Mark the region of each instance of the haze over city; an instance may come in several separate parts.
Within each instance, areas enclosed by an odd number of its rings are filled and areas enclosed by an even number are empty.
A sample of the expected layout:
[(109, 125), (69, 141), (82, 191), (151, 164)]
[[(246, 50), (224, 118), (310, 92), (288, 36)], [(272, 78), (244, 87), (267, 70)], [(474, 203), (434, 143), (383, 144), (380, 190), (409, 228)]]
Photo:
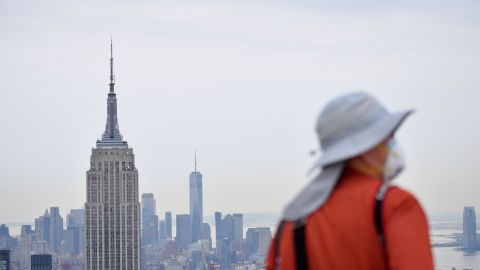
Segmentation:
[(52, 205), (60, 206), (63, 216), (68, 209), (81, 208), (85, 201), (86, 177), (91, 149), (104, 130), (106, 112), (105, 99), (108, 88), (110, 37), (113, 37), (119, 124), (124, 137), (134, 149), (139, 176), (140, 193), (151, 192), (155, 194), (158, 212), (188, 212), (188, 175), (194, 168), (194, 148), (198, 154), (198, 168), (203, 173), (204, 213), (211, 216), (217, 210), (228, 212), (280, 212), (283, 207), (310, 178), (306, 174), (315, 159), (308, 153), (319, 146), (314, 131), (315, 118), (325, 103), (334, 96), (357, 89), (367, 89), (393, 111), (410, 108), (417, 111), (398, 133), (398, 141), (405, 149), (408, 163), (406, 171), (396, 181), (419, 197), (428, 215), (461, 214), (464, 205), (480, 205), (479, 188), (475, 178), (478, 173), (477, 157), (480, 150), (480, 127), (478, 123), (480, 93), (478, 72), (480, 68), (479, 3), (461, 0), (451, 7), (446, 1), (424, 2), (407, 1), (396, 7), (371, 1), (367, 7), (346, 1), (336, 5), (308, 1), (293, 6), (293, 1), (245, 1), (234, 3), (207, 1), (200, 4), (186, 1), (154, 3), (149, 1), (93, 4), (93, 2), (65, 3), (58, 1), (35, 2), (3, 1), (0, 5), (0, 80), (2, 84), (0, 92), (0, 141), (4, 142), (0, 162), (2, 169), (0, 206), (1, 222), (30, 221)]

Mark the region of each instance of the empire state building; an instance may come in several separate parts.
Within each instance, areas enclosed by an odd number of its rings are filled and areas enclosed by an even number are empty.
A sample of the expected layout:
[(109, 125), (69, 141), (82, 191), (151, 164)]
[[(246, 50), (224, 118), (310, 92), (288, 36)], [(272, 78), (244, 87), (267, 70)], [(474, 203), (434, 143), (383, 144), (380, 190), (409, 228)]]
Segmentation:
[(133, 150), (123, 138), (119, 130), (117, 115), (117, 100), (114, 88), (113, 61), (112, 44), (111, 46), (110, 71), (110, 87), (107, 99), (107, 118), (105, 131), (101, 139), (96, 141), (96, 147), (92, 149), (90, 160), (90, 168), (87, 172), (87, 196), (85, 206), (85, 265), (87, 270), (140, 270), (140, 209), (138, 185), (138, 172), (135, 166)]

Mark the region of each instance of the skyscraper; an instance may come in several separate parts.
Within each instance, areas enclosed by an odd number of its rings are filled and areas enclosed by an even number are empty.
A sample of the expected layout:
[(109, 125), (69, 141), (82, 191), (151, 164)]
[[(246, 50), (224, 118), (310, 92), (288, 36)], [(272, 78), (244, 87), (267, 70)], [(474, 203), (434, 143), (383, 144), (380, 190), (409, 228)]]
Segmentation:
[(138, 192), (138, 172), (136, 168), (133, 150), (123, 138), (119, 130), (117, 115), (117, 100), (114, 88), (113, 62), (112, 45), (111, 47), (110, 70), (110, 87), (107, 100), (107, 118), (105, 131), (101, 139), (97, 140), (96, 147), (92, 149), (90, 161), (90, 168), (87, 172), (87, 200), (85, 204), (85, 220), (86, 244), (85, 264), (87, 270), (118, 269), (138, 270), (140, 266), (140, 206)]
[(50, 207), (50, 226), (49, 241), (50, 245), (55, 252), (59, 252), (62, 238), (63, 228), (63, 219), (60, 215), (59, 211), (59, 207)]
[(191, 219), (190, 215), (186, 214), (182, 214), (180, 215), (176, 215), (176, 239), (175, 239), (179, 246), (183, 247), (183, 248), (187, 247), (191, 242), (192, 244), (191, 238), (192, 234), (191, 233)]
[(224, 237), (225, 236), (223, 230), (222, 217), (222, 213), (220, 212), (215, 212), (215, 227), (216, 239), (219, 239)]
[(46, 209), (44, 215), (39, 217), (35, 220), (35, 227), (36, 237), (37, 241), (45, 241), (49, 242), (50, 240), (50, 215), (48, 211), (48, 209)]
[(52, 255), (50, 254), (33, 254), (35, 255), (31, 255), (31, 270), (52, 270)]
[(271, 231), (269, 227), (259, 227), (257, 228), (258, 236), (258, 246), (257, 255), (261, 257), (265, 257), (267, 255), (268, 249), (269, 248), (272, 237), (272, 235)]
[(237, 213), (233, 214), (233, 239), (231, 239), (235, 241), (239, 241), (243, 240), (243, 214), (242, 214)]
[(198, 241), (201, 228), (203, 221), (203, 205), (202, 178), (202, 174), (197, 171), (196, 152), (195, 154), (195, 170), (190, 174), (189, 179), (189, 196), (190, 206), (191, 228), (191, 232), (192, 236), (191, 237), (192, 242), (196, 242)]
[(166, 212), (165, 214), (166, 232), (166, 238), (169, 239), (173, 239), (172, 236), (172, 213), (170, 212)]
[(0, 270), (10, 270), (10, 250), (0, 250)]
[(251, 255), (256, 255), (259, 247), (259, 237), (258, 232), (256, 228), (248, 228), (247, 232), (246, 233), (247, 256), (248, 257), (253, 256)]
[(7, 249), (14, 249), (17, 244), (17, 239), (13, 237), (10, 236), (9, 229), (5, 224), (1, 224), (0, 227), (0, 248)]
[(471, 250), (476, 249), (477, 245), (476, 232), (476, 221), (475, 208), (473, 207), (464, 207), (463, 216), (463, 248)]
[(222, 221), (222, 230), (223, 236), (224, 238), (228, 238), (229, 240), (233, 241), (235, 236), (235, 230), (234, 219), (232, 215), (230, 214), (226, 214)]
[(158, 240), (158, 217), (156, 214), (156, 202), (152, 193), (143, 193), (142, 196), (142, 237), (142, 245), (148, 245), (154, 243)]
[(158, 233), (159, 239), (163, 240), (167, 238), (166, 235), (166, 224), (165, 220), (159, 220), (158, 225)]
[(84, 209), (71, 209), (69, 214), (68, 214), (66, 219), (67, 227), (67, 234), (69, 234), (73, 241), (73, 252), (77, 254), (83, 250), (84, 243), (83, 245), (84, 235), (84, 217), (85, 213)]

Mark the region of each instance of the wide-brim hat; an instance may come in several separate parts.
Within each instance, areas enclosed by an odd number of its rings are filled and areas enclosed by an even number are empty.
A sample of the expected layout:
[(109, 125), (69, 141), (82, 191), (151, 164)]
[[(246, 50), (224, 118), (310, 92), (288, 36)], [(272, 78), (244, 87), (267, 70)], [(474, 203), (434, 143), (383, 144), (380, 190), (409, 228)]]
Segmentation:
[(391, 113), (386, 110), (377, 100), (370, 95), (364, 92), (358, 92), (339, 97), (330, 102), (320, 114), (317, 120), (316, 130), (322, 151), (320, 158), (314, 164), (314, 168), (320, 167), (322, 168), (343, 161), (350, 159), (368, 151), (395, 133), (395, 132), (403, 122), (414, 110), (407, 110)]
[(405, 110), (393, 113), (388, 112), (376, 99), (364, 92), (358, 92), (339, 97), (328, 103), (317, 119), (316, 130), (322, 150), (322, 154), (310, 171), (316, 168), (320, 169), (320, 173), (286, 206), (283, 212), (282, 219), (287, 220), (297, 220), (306, 217), (326, 203), (335, 188), (347, 161), (368, 151), (393, 135), (406, 118), (411, 114), (414, 110)]

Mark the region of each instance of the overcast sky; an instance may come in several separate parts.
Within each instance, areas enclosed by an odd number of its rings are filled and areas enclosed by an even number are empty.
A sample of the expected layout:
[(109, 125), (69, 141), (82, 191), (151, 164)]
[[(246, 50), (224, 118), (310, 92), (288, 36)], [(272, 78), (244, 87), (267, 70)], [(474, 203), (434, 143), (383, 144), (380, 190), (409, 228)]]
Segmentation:
[(418, 111), (402, 127), (397, 136), (407, 155), (408, 168), (396, 182), (411, 191), (419, 198), (430, 216), (455, 213), (460, 216), (464, 205), (480, 206), (479, 162), (480, 144), (480, 4), (476, 1), (410, 1), (387, 5), (385, 1), (336, 1), (335, 5), (314, 1), (118, 1), (99, 4), (95, 1), (31, 1), (3, 0), (0, 6), (0, 222), (31, 221), (50, 206), (60, 206), (63, 216), (70, 208), (81, 208), (85, 200), (86, 178), (91, 150), (105, 128), (110, 36), (113, 36), (119, 123), (121, 132), (135, 152), (141, 192), (154, 192), (159, 216), (169, 209), (175, 214), (188, 212), (188, 176), (194, 165), (194, 148), (198, 150), (198, 167), (203, 175), (205, 216), (217, 210), (228, 212), (278, 212), (309, 180), (305, 173), (315, 159), (307, 153), (318, 146), (314, 128), (315, 118), (327, 101), (342, 93), (365, 88), (393, 111), (414, 107)]

